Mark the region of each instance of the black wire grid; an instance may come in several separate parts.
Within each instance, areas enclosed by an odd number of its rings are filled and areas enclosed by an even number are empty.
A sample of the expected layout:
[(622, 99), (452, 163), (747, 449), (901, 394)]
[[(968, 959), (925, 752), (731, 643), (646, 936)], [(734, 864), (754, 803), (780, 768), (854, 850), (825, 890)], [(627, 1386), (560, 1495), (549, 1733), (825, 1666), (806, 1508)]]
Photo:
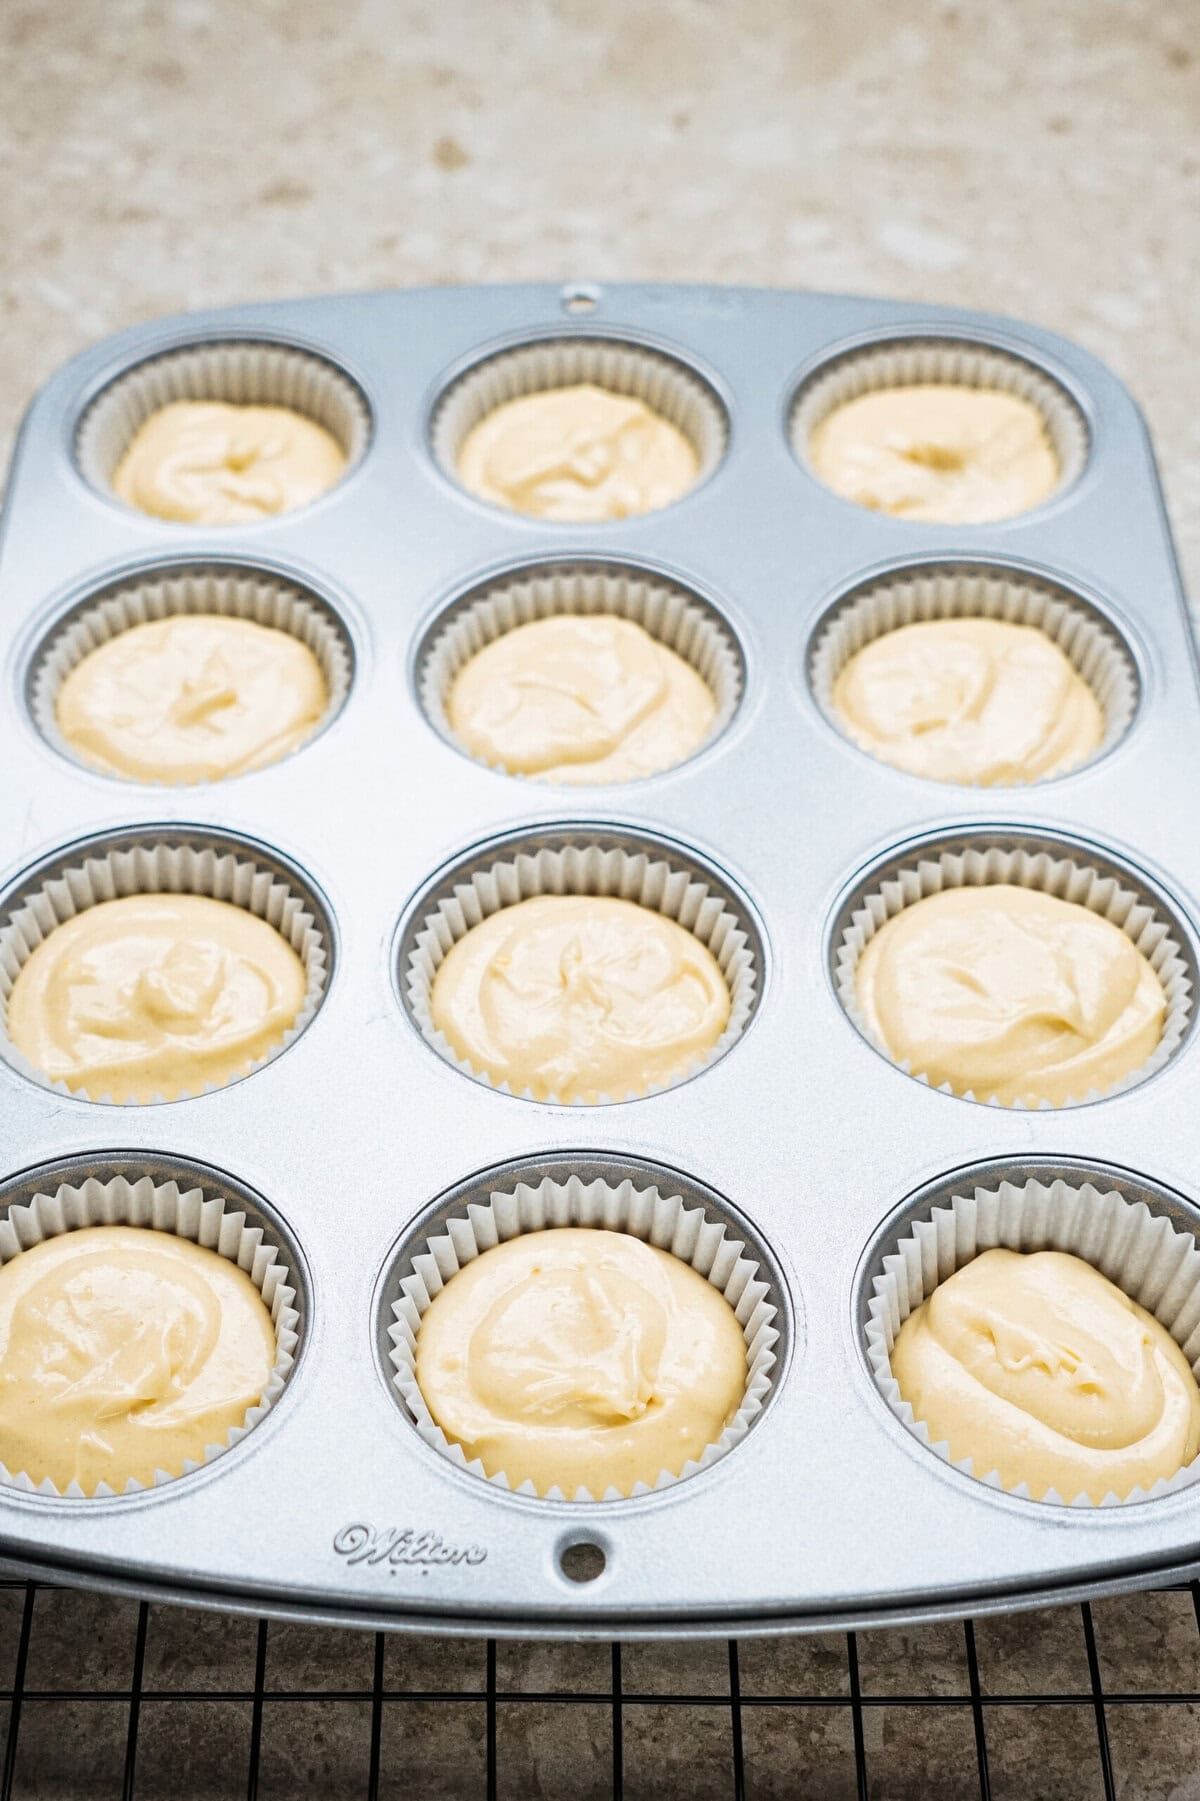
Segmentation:
[[(728, 1670), (726, 1693), (644, 1693), (626, 1682), (622, 1669), (632, 1652), (616, 1643), (602, 1648), (609, 1679), (585, 1690), (516, 1688), (498, 1678), (498, 1642), (485, 1641), (482, 1687), (430, 1688), (396, 1686), (385, 1680), (389, 1634), (361, 1635), (373, 1637), (373, 1677), (369, 1687), (331, 1688), (272, 1687), (267, 1677), (273, 1625), (264, 1619), (254, 1625), (254, 1682), (250, 1688), (156, 1687), (144, 1683), (148, 1631), (156, 1606), (137, 1604), (126, 1669), (119, 1672), (106, 1652), (105, 1673), (124, 1678), (109, 1687), (32, 1686), (27, 1680), (39, 1595), (65, 1594), (38, 1584), (1, 1581), (20, 1617), (11, 1687), (0, 1690), (0, 1707), (7, 1706), (7, 1739), (0, 1776), (0, 1801), (24, 1795), (20, 1774), (23, 1715), (36, 1703), (115, 1703), (126, 1712), (121, 1801), (134, 1801), (139, 1794), (139, 1741), (144, 1709), (150, 1704), (194, 1702), (249, 1710), (249, 1752), (235, 1792), (257, 1801), (262, 1776), (264, 1719), (269, 1710), (305, 1702), (351, 1702), (369, 1710), (370, 1736), (364, 1786), (337, 1787), (336, 1794), (378, 1800), (386, 1777), (385, 1717), (392, 1709), (469, 1704), (484, 1716), (484, 1753), (460, 1789), (444, 1777), (436, 1792), (486, 1797), (493, 1801), (508, 1791), (498, 1717), (513, 1707), (590, 1708), (606, 1714), (607, 1766), (600, 1789), (581, 1780), (571, 1793), (600, 1793), (621, 1801), (656, 1792), (639, 1781), (631, 1788), (626, 1771), (626, 1732), (641, 1708), (702, 1709), (723, 1723), (728, 1782), (719, 1792), (740, 1801), (759, 1793), (745, 1725), (750, 1714), (759, 1710), (835, 1710), (849, 1721), (854, 1770), (837, 1791), (868, 1801), (886, 1791), (886, 1773), (872, 1766), (866, 1722), (874, 1709), (955, 1710), (969, 1717), (975, 1758), (960, 1761), (951, 1793), (992, 1801), (994, 1779), (989, 1766), (988, 1722), (1001, 1710), (1035, 1706), (1075, 1710), (1091, 1720), (1092, 1774), (1080, 1770), (1077, 1792), (1110, 1800), (1143, 1792), (1136, 1786), (1117, 1785), (1110, 1739), (1109, 1711), (1135, 1707), (1199, 1710), (1200, 1692), (1118, 1692), (1104, 1687), (1092, 1610), (1086, 1603), (1077, 1609), (1090, 1685), (1038, 1693), (994, 1693), (981, 1688), (975, 1624), (968, 1619), (960, 1626), (968, 1680), (966, 1693), (869, 1692), (860, 1675), (859, 1634), (844, 1633), (845, 1693), (748, 1693), (743, 1690), (738, 1640), (728, 1640), (719, 1650)], [(1192, 1735), (1180, 1734), (1176, 1794), (1200, 1793)], [(1187, 1596), (1200, 1633), (1200, 1582), (1160, 1593)], [(177, 1795), (196, 1793), (181, 1767)], [(37, 1794), (86, 1792), (49, 1786), (35, 1788)], [(324, 1642), (347, 1637), (330, 1629)], [(404, 1793), (425, 1794), (419, 1782)], [(772, 1785), (762, 1792), (792, 1793)]]

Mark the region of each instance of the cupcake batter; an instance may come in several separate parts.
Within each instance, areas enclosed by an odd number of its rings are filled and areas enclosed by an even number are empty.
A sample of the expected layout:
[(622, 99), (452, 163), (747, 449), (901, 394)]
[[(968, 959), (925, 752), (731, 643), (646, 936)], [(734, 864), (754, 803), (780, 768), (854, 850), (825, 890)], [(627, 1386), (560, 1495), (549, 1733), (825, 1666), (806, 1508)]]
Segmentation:
[(416, 1346), (416, 1377), (430, 1411), (440, 1428), (490, 1475), (503, 1473), (513, 1488), (529, 1480), (541, 1495), (557, 1485), (569, 1499), (583, 1486), (597, 1499), (611, 1488), (627, 1496), (639, 1482), (652, 1486), (663, 1471), (676, 1475), (720, 1436), (741, 1405), (747, 1374), (745, 1339), (732, 1309), (720, 1292), (681, 1259), (619, 1231), (559, 1227), (525, 1234), (486, 1251), (450, 1278), (422, 1319)]
[(897, 1384), (935, 1443), (948, 1441), (952, 1459), (971, 1458), (977, 1477), (997, 1473), (1006, 1488), (1025, 1483), (1035, 1499), (1052, 1489), (1066, 1502), (1085, 1494), (1094, 1504), (1172, 1476), (1200, 1451), (1200, 1392), (1183, 1352), (1160, 1323), (1084, 1260), (1054, 1250), (1026, 1254), (991, 1248), (944, 1281), (902, 1325), (890, 1360)]
[(528, 899), (491, 914), (453, 946), (435, 975), (431, 997), (432, 1020), (457, 1055), (496, 1084), (565, 1102), (593, 1102), (639, 1094), (683, 1076), (715, 1047), (729, 1021), (730, 992), (713, 954), (691, 932), (646, 906), (605, 897), (544, 895)]
[(301, 507), (333, 487), (345, 472), (347, 458), (337, 441), (324, 427), (288, 408), (190, 400), (172, 402), (150, 415), (137, 431), (118, 464), (112, 482), (114, 493), (132, 507), (163, 519), (192, 524), (230, 524), (257, 520)]
[(855, 992), (870, 1032), (893, 1058), (936, 1085), (1008, 1105), (1063, 1105), (1112, 1086), (1144, 1064), (1158, 1044), (1166, 1011), (1165, 991), (1151, 965), (1117, 926), (1081, 905), (1013, 884), (948, 889), (918, 901), (888, 920), (867, 944), (856, 969)]
[(503, 634), (471, 658), (455, 677), (446, 706), (451, 729), (473, 756), (514, 773), (556, 782), (577, 784), (631, 781), (673, 766), (689, 757), (707, 737), (716, 713), (716, 698), (690, 664), (633, 622), (610, 615), (563, 615), (530, 622)]
[(467, 433), (458, 455), (458, 472), (464, 486), (481, 498), (524, 514), (553, 520), (583, 522), (617, 519), (658, 509), (680, 498), (696, 480), (699, 468), (696, 452), (685, 435), (638, 399), (587, 383), (529, 393), (497, 406)]
[(62, 1491), (74, 1481), (89, 1496), (102, 1481), (120, 1493), (131, 1479), (150, 1487), (157, 1471), (178, 1477), (188, 1461), (201, 1462), (209, 1445), (222, 1447), (260, 1399), (275, 1360), (275, 1335), (269, 1311), (249, 1277), (228, 1259), (167, 1232), (116, 1225), (69, 1231), (23, 1251), (0, 1268), (0, 1459), (12, 1474), (24, 1473), (36, 1484), (48, 1478)]
[(83, 760), (105, 772), (144, 782), (213, 782), (275, 762), (301, 745), (321, 721), (329, 700), (324, 676), (313, 652), (291, 633), (242, 619), (215, 615), (183, 615), (137, 625), (118, 634), (85, 656), (67, 676), (56, 699), (57, 723), (69, 745)]
[(307, 990), (304, 964), (278, 931), (242, 907), (202, 896), (159, 893), (101, 901), (58, 926), (38, 946), (18, 974), (8, 1002), (7, 1027), (12, 1044), (44, 1075), (92, 1098), (126, 1102), (172, 1099), (234, 1080), (275, 1047), (296, 1018)]
[(946, 382), (873, 389), (836, 407), (813, 429), (808, 448), (809, 460), (820, 479), (836, 493), (865, 507), (912, 520), (931, 522), (984, 522), (1008, 517), (1037, 506), (1052, 494), (1060, 478), (1059, 464), (1038, 408), (1014, 393)]
[(885, 633), (849, 658), (833, 687), (833, 706), (848, 736), (875, 757), (909, 773), (934, 780), (987, 786), (1030, 782), (1065, 772), (1096, 752), (1103, 740), (1104, 718), (1093, 691), (1054, 642), (1037, 628), (975, 617), (913, 623)]

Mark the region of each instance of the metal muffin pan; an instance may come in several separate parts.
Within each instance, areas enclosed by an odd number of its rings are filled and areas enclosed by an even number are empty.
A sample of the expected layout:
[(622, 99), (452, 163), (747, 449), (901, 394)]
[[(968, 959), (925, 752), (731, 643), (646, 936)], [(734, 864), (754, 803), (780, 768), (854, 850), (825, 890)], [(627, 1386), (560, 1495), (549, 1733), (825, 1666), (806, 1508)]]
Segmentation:
[[(191, 1167), (249, 1197), (303, 1267), (304, 1305), (298, 1363), (273, 1413), (226, 1457), (149, 1493), (73, 1501), (0, 1488), (0, 1560), (13, 1569), (146, 1595), (306, 1618), (444, 1630), (645, 1636), (782, 1630), (963, 1613), (1137, 1586), (1200, 1568), (1200, 1496), (1195, 1488), (1124, 1507), (1069, 1509), (998, 1493), (944, 1465), (891, 1417), (866, 1368), (862, 1317), (870, 1270), (911, 1214), (973, 1176), (1061, 1169), (1142, 1194), (1200, 1235), (1200, 1065), (1193, 1031), (1157, 1075), (1111, 1099), (1058, 1111), (1007, 1111), (934, 1092), (893, 1067), (862, 1039), (838, 1001), (830, 963), (840, 910), (869, 873), (931, 834), (1064, 840), (1162, 897), (1196, 964), (1200, 855), (1194, 794), (1200, 727), (1196, 663), (1151, 450), (1134, 402), (1105, 368), (1072, 344), (1005, 319), (868, 299), (686, 286), (528, 287), (387, 293), (253, 306), (138, 327), (76, 358), (34, 400), (15, 455), (0, 551), (0, 651), (7, 687), (1, 723), (0, 894), (82, 838), (140, 829), (242, 838), (299, 873), (328, 909), (333, 971), (319, 1012), (286, 1053), (229, 1087), (180, 1102), (118, 1108), (52, 1092), (0, 1061), (0, 1199), (87, 1169)], [(425, 1445), (392, 1391), (382, 1343), (396, 1275), (417, 1232), (518, 1170), (591, 1169), (651, 1173), (762, 1247), (782, 1315), (775, 1388), (752, 1431), (714, 1466), (654, 1495), (583, 1505), (505, 1493)], [(488, 1088), (431, 1053), (405, 1011), (397, 962), (413, 907), (445, 870), (514, 835), (592, 831), (612, 841), (657, 840), (719, 874), (760, 935), (752, 1027), (696, 1078), (642, 1099), (585, 1109), (538, 1104)], [(881, 572), (941, 559), (1017, 569), (1058, 584), (1122, 636), (1137, 667), (1138, 707), (1128, 730), (1106, 755), (1063, 779), (999, 792), (925, 783), (873, 762), (831, 729), (807, 687), (812, 630), (838, 598)], [(417, 653), (446, 606), (493, 577), (551, 557), (629, 563), (694, 588), (725, 619), (745, 661), (741, 701), (723, 734), (680, 768), (626, 787), (563, 789), (508, 777), (461, 755), (422, 712)], [(293, 579), (329, 603), (348, 635), (354, 678), (341, 713), (292, 759), (217, 786), (139, 788), (76, 766), (40, 735), (27, 705), (31, 663), (52, 624), (124, 576), (221, 560)], [(826, 492), (788, 443), (794, 396), (827, 358), (897, 335), (979, 342), (1028, 359), (1067, 391), (1087, 424), (1088, 459), (1072, 484), (1034, 512), (993, 525), (930, 527), (870, 514)], [(547, 525), (474, 501), (435, 462), (429, 426), (446, 385), (492, 350), (575, 333), (658, 348), (697, 371), (729, 415), (725, 455), (697, 490), (654, 515), (597, 526)], [(305, 509), (251, 526), (191, 529), (135, 514), (83, 477), (73, 454), (80, 418), (113, 377), (150, 357), (223, 338), (310, 349), (350, 376), (371, 409), (367, 450), (341, 485)]]

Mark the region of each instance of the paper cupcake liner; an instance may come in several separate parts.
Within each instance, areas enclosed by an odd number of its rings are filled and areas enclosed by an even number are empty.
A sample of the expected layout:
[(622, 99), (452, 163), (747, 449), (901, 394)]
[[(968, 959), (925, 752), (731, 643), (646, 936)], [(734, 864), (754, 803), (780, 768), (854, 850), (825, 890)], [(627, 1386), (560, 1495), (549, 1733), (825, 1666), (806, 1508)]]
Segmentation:
[[(896, 571), (836, 601), (816, 630), (809, 658), (809, 680), (813, 696), (829, 723), (843, 736), (859, 741), (834, 704), (834, 684), (850, 659), (870, 643), (899, 628), (916, 623), (954, 619), (983, 619), (1039, 628), (1060, 649), (1093, 692), (1104, 718), (1104, 737), (1096, 752), (1060, 773), (1071, 773), (1107, 753), (1129, 730), (1139, 701), (1139, 684), (1134, 657), (1117, 631), (1087, 602), (1049, 581), (991, 565), (950, 561)], [(1036, 780), (1056, 780), (1054, 774)]]
[(1008, 392), (1031, 403), (1040, 413), (1060, 468), (1056, 495), (1074, 483), (1085, 467), (1089, 449), (1089, 432), (1083, 413), (1064, 386), (1024, 356), (971, 340), (939, 336), (934, 333), (872, 343), (834, 356), (801, 383), (790, 412), (789, 435), (794, 455), (820, 480), (808, 457), (808, 446), (815, 428), (837, 408), (869, 391), (893, 387), (943, 383)]
[[(564, 1182), (549, 1179), (498, 1190), (447, 1220), (445, 1228), (410, 1252), (413, 1273), (402, 1278), (390, 1302), (387, 1338), (395, 1388), (422, 1439), (454, 1463), (498, 1487), (542, 1499), (579, 1502), (621, 1500), (660, 1491), (711, 1467), (742, 1441), (762, 1411), (771, 1388), (780, 1332), (772, 1285), (745, 1244), (699, 1207), (687, 1207), (682, 1198), (626, 1179), (614, 1186), (601, 1179), (585, 1182), (575, 1175)], [(488, 1478), (480, 1460), (470, 1460), (433, 1420), (415, 1375), (416, 1340), (422, 1317), (450, 1278), (484, 1251), (523, 1234), (564, 1226), (592, 1227), (624, 1232), (676, 1256), (703, 1276), (729, 1301), (745, 1337), (748, 1367), (745, 1394), (735, 1418), (698, 1459), (688, 1461), (678, 1475), (662, 1470), (652, 1485), (640, 1481), (626, 1498), (613, 1486), (598, 1497), (582, 1486), (571, 1497), (555, 1486), (540, 1498), (530, 1479), (514, 1488), (502, 1472)]]
[[(963, 847), (914, 849), (913, 860), (881, 880), (871, 877), (851, 905), (834, 950), (834, 983), (845, 1011), (861, 1035), (903, 1072), (928, 1085), (929, 1075), (894, 1057), (873, 1033), (857, 1002), (855, 980), (859, 957), (880, 927), (907, 907), (935, 893), (959, 887), (1015, 884), (1082, 905), (1119, 927), (1155, 970), (1165, 990), (1167, 1011), (1159, 1044), (1145, 1063), (1108, 1088), (1088, 1090), (1061, 1103), (1069, 1107), (1112, 1097), (1149, 1079), (1168, 1062), (1183, 1040), (1190, 1022), (1193, 1003), (1192, 969), (1184, 950), (1186, 935), (1164, 907), (1145, 891), (1126, 886), (1117, 876), (1087, 862), (1085, 854), (1055, 855), (1046, 850), (983, 844), (974, 849), (968, 840)], [(955, 1089), (946, 1081), (937, 1091), (994, 1106), (1007, 1105), (998, 1098)]]
[(91, 485), (111, 495), (113, 476), (134, 435), (152, 414), (176, 401), (221, 401), (235, 404), (282, 406), (304, 415), (330, 432), (347, 456), (347, 474), (364, 456), (372, 430), (368, 402), (356, 384), (333, 363), (320, 354), (269, 341), (249, 339), (214, 339), (162, 352), (134, 365), (113, 379), (88, 406), (76, 430), (75, 455), (79, 471)]
[(458, 454), (470, 430), (500, 405), (532, 393), (581, 384), (591, 384), (638, 400), (673, 425), (688, 439), (698, 459), (698, 473), (688, 492), (692, 492), (714, 471), (724, 455), (729, 433), (726, 411), (711, 386), (695, 371), (674, 356), (627, 341), (569, 334), (546, 339), (491, 354), (451, 382), (436, 404), (430, 424), (430, 446), (435, 459), (444, 472), (458, 483)]
[[(166, 893), (206, 896), (242, 907), (275, 928), (301, 959), (306, 973), (306, 993), (295, 1020), (272, 1049), (249, 1065), (249, 1075), (281, 1054), (307, 1027), (322, 1002), (330, 971), (331, 932), (323, 911), (311, 895), (278, 868), (255, 861), (249, 847), (222, 839), (217, 833), (174, 833), (168, 828), (78, 847), (78, 856), (54, 865), (50, 876), (35, 871), (0, 901), (0, 1052), (12, 1067), (38, 1085), (80, 1100), (132, 1106), (155, 1104), (167, 1098), (157, 1095), (149, 1102), (112, 1102), (112, 1097), (52, 1080), (25, 1058), (8, 1037), (8, 1002), (19, 972), (34, 951), (56, 927), (101, 901), (141, 894)], [(183, 1100), (230, 1084), (210, 1084), (172, 1097)], [(192, 842), (177, 842), (185, 834)]]
[[(198, 564), (150, 571), (118, 579), (73, 608), (49, 630), (33, 656), (27, 685), (28, 705), (39, 732), (58, 753), (96, 774), (96, 767), (77, 753), (59, 729), (56, 711), (58, 695), (66, 678), (90, 652), (137, 625), (179, 616), (217, 615), (245, 620), (289, 633), (313, 652), (324, 677), (329, 697), (324, 715), (303, 743), (308, 744), (342, 709), (352, 680), (352, 652), (348, 633), (329, 604), (295, 581), (250, 567)], [(136, 778), (115, 775), (112, 779), (130, 781)]]
[[(999, 1246), (1024, 1253), (1050, 1249), (1071, 1253), (1095, 1267), (1134, 1301), (1150, 1312), (1171, 1335), (1200, 1379), (1200, 1249), (1190, 1233), (1177, 1230), (1170, 1219), (1098, 1183), (1072, 1185), (1065, 1180), (1009, 1182), (957, 1194), (907, 1229), (884, 1258), (866, 1305), (865, 1350), (874, 1379), (892, 1414), (940, 1459), (994, 1489), (1032, 1499), (1025, 1483), (1007, 1489), (996, 1471), (976, 1471), (972, 1459), (951, 1459), (948, 1442), (933, 1443), (928, 1429), (902, 1397), (889, 1360), (901, 1324), (939, 1285), (985, 1250)], [(1099, 1506), (1121, 1506), (1180, 1491), (1200, 1478), (1199, 1457), (1170, 1478), (1118, 1497), (1110, 1492)], [(1040, 1502), (1089, 1508), (1096, 1505), (1084, 1494), (1065, 1498), (1051, 1489)]]
[[(715, 874), (672, 861), (665, 848), (653, 842), (635, 851), (604, 840), (604, 833), (586, 834), (560, 848), (551, 848), (531, 832), (528, 850), (518, 844), (484, 848), (441, 881), (435, 892), (421, 901), (400, 949), (400, 979), (406, 1009), (422, 1035), (444, 1060), (468, 1077), (505, 1094), (517, 1092), (458, 1056), (431, 1016), (431, 992), (435, 974), (453, 945), (484, 919), (503, 908), (540, 895), (594, 895), (627, 900), (655, 911), (687, 928), (711, 951), (730, 989), (731, 1019), (714, 1047), (668, 1083), (591, 1102), (545, 1097), (541, 1104), (587, 1106), (646, 1097), (678, 1085), (716, 1063), (742, 1035), (756, 1007), (760, 985), (758, 937), (747, 912)], [(527, 1088), (519, 1097), (535, 1098)]]
[[(443, 738), (463, 750), (449, 722), (446, 705), (453, 682), (465, 664), (484, 647), (518, 626), (561, 615), (610, 615), (632, 621), (686, 661), (714, 693), (717, 713), (704, 741), (692, 756), (714, 741), (731, 721), (742, 692), (744, 664), (735, 636), (712, 605), (670, 578), (622, 564), (574, 562), (534, 565), (501, 577), (452, 604), (434, 627), (418, 657), (417, 680), (419, 696), (427, 717)], [(527, 780), (536, 778), (505, 770)]]
[[(91, 1176), (77, 1185), (63, 1183), (53, 1192), (37, 1192), (27, 1204), (11, 1206), (0, 1223), (0, 1264), (46, 1240), (88, 1226), (128, 1225), (153, 1229), (185, 1238), (230, 1260), (248, 1275), (268, 1307), (276, 1333), (276, 1357), (261, 1399), (229, 1433), (223, 1443), (208, 1445), (201, 1460), (186, 1460), (181, 1475), (188, 1475), (233, 1448), (270, 1412), (283, 1390), (296, 1358), (301, 1316), (296, 1305), (298, 1286), (284, 1249), (219, 1194), (206, 1193), (201, 1183), (184, 1188), (175, 1181), (157, 1183), (148, 1175), (132, 1182), (121, 1176), (103, 1182)], [(75, 1481), (63, 1491), (48, 1478), (36, 1483), (23, 1471), (12, 1471), (0, 1460), (0, 1483), (40, 1495), (87, 1499), (144, 1491), (146, 1485), (131, 1477), (120, 1491), (101, 1481), (89, 1496)], [(180, 1478), (159, 1469), (152, 1486), (157, 1487)]]

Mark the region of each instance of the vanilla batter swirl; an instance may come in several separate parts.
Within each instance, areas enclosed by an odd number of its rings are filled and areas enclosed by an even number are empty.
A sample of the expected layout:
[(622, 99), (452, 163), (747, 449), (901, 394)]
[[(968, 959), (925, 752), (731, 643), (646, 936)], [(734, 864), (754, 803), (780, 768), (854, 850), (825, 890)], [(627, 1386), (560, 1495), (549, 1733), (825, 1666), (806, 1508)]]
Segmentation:
[(465, 487), (482, 498), (526, 515), (561, 521), (601, 521), (645, 513), (670, 504), (694, 484), (698, 473), (697, 453), (682, 432), (639, 400), (589, 383), (530, 393), (499, 405), (468, 432), (457, 457), (458, 474)]
[(892, 1057), (932, 1084), (1008, 1105), (1062, 1105), (1108, 1089), (1148, 1060), (1159, 1040), (1166, 1011), (1166, 995), (1152, 966), (1118, 927), (1083, 906), (1016, 885), (994, 884), (943, 891), (912, 904), (884, 924), (863, 950), (855, 975), (857, 998), (870, 1031)]
[(1025, 783), (1061, 773), (1087, 759), (1101, 744), (1105, 722), (1094, 693), (1058, 647), (1038, 628), (976, 618), (919, 622), (882, 634), (849, 659), (835, 682), (832, 702), (850, 737), (877, 758), (909, 773), (940, 781), (985, 785)]
[(813, 429), (808, 449), (815, 473), (836, 493), (870, 509), (913, 520), (932, 522), (984, 522), (1012, 516), (1040, 504), (1054, 492), (1061, 472), (1038, 408), (1014, 393), (944, 383), (873, 389), (838, 406)]
[(119, 1492), (131, 1478), (148, 1487), (158, 1471), (179, 1476), (186, 1461), (202, 1461), (209, 1446), (224, 1447), (230, 1432), (260, 1400), (275, 1358), (275, 1334), (268, 1309), (247, 1275), (228, 1259), (166, 1232), (121, 1226), (85, 1228), (48, 1239), (8, 1261), (0, 1271), (0, 1458), (11, 1472), (53, 1482), (61, 1491), (74, 1481), (89, 1495), (102, 1480)]
[(416, 1347), (416, 1378), (439, 1426), (491, 1475), (502, 1472), (513, 1487), (530, 1480), (541, 1494), (557, 1485), (568, 1497), (584, 1486), (596, 1498), (611, 1488), (627, 1495), (638, 1481), (652, 1486), (663, 1471), (674, 1475), (719, 1438), (741, 1404), (747, 1375), (744, 1336), (726, 1299), (684, 1261), (624, 1233), (580, 1228), (557, 1228), (527, 1234), (486, 1251), (451, 1278), (422, 1319)]
[(690, 665), (635, 623), (614, 616), (563, 616), (531, 622), (505, 633), (471, 658), (456, 676), (447, 701), (447, 717), (454, 732), (473, 756), (514, 773), (554, 782), (579, 784), (636, 780), (683, 761), (705, 740), (716, 713), (714, 693)]
[(493, 913), (454, 945), (434, 976), (431, 1017), (458, 1056), (495, 1083), (545, 1099), (587, 1103), (639, 1094), (683, 1075), (716, 1045), (730, 1017), (730, 991), (712, 954), (691, 932), (652, 910), (627, 901), (589, 896), (538, 896)]
[(294, 751), (314, 730), (325, 712), (329, 691), (313, 651), (289, 633), (246, 620), (215, 615), (187, 615), (135, 625), (89, 653), (68, 675), (57, 696), (55, 717), (69, 745), (90, 764), (109, 773), (147, 782), (195, 782), (220, 779), (262, 767)]
[(273, 927), (241, 907), (201, 896), (150, 893), (98, 903), (57, 927), (34, 951), (17, 976), (9, 999), (7, 1026), (13, 1045), (43, 1074), (93, 1098), (137, 1102), (174, 1098), (235, 1079), (280, 1042), (303, 1003), (307, 978), (299, 956)]
[(1094, 1503), (1173, 1475), (1200, 1451), (1200, 1391), (1182, 1351), (1161, 1324), (1086, 1262), (1061, 1252), (1025, 1254), (991, 1248), (944, 1281), (902, 1325), (890, 1360), (897, 1384), (935, 1443), (947, 1440), (952, 1459), (970, 1458), (979, 1477), (997, 1472), (1007, 1488), (1024, 1483), (1036, 1499), (1052, 1489), (1066, 1502), (1085, 1494)]
[(334, 486), (345, 471), (347, 458), (334, 437), (323, 427), (286, 407), (242, 405), (216, 401), (175, 401), (152, 413), (135, 434), (113, 474), (113, 490), (129, 506), (158, 517), (183, 523), (222, 524), (249, 522), (304, 506)]

